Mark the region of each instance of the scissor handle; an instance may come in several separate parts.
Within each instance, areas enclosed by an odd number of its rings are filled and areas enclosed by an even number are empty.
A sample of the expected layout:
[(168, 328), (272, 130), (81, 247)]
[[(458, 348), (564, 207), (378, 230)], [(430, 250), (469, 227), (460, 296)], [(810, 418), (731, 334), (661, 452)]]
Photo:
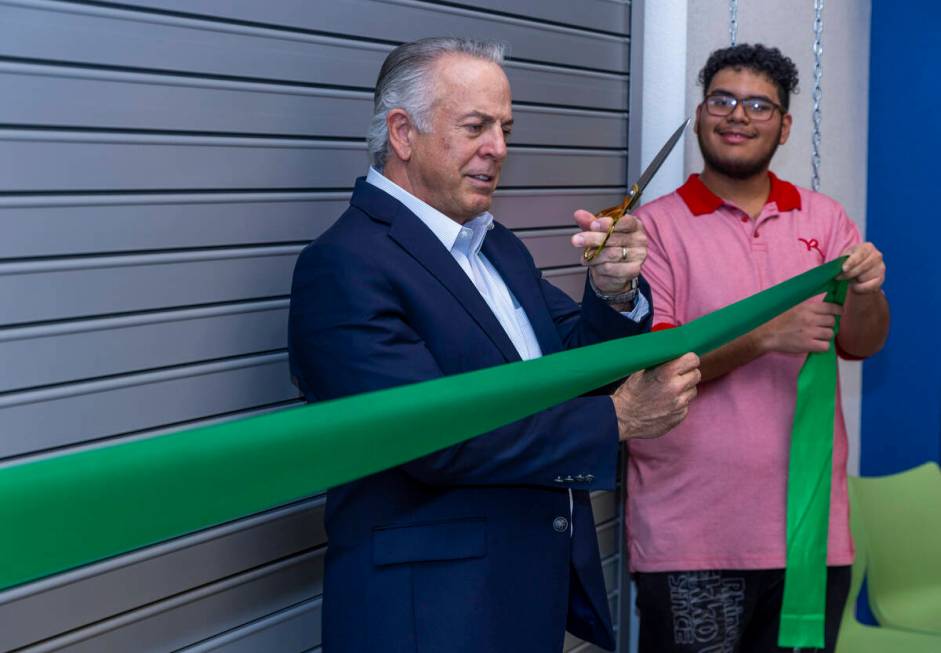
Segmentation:
[(590, 261), (602, 251), (614, 230), (616, 224), (624, 214), (632, 208), (640, 196), (640, 189), (636, 183), (631, 188), (623, 200), (619, 205), (610, 207), (603, 210), (596, 214), (597, 218), (612, 217), (612, 223), (607, 232), (601, 244), (594, 248), (589, 247), (584, 250), (583, 257), (585, 262)]

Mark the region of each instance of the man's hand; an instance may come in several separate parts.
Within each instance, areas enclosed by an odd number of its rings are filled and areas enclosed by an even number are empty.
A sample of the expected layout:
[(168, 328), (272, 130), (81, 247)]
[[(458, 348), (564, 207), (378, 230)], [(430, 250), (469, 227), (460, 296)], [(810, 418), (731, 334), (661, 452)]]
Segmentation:
[(759, 344), (760, 354), (770, 351), (796, 354), (827, 351), (832, 338), (837, 316), (842, 315), (843, 309), (840, 305), (816, 300), (811, 300), (786, 311), (757, 329), (753, 333)]
[(633, 438), (652, 438), (661, 436), (681, 422), (687, 415), (689, 404), (697, 393), (696, 386), (700, 380), (699, 357), (691, 352), (679, 358), (652, 369), (639, 371), (630, 376), (612, 395), (619, 425), (619, 439), (623, 441)]
[[(581, 263), (589, 268), (595, 288), (603, 294), (616, 294), (626, 290), (631, 280), (640, 275), (642, 265), (647, 255), (647, 238), (639, 219), (626, 213), (617, 223), (603, 250), (589, 262), (580, 257)], [(580, 250), (587, 248), (593, 249), (601, 245), (612, 222), (611, 218), (598, 218), (586, 210), (577, 210), (574, 215), (576, 221), (582, 232), (572, 236), (572, 245)]]
[(884, 263), (882, 254), (871, 242), (866, 242), (848, 249), (843, 255), (849, 255), (842, 268), (842, 274), (837, 278), (850, 280), (849, 289), (855, 293), (860, 294), (876, 293), (880, 291), (885, 279), (886, 267)]

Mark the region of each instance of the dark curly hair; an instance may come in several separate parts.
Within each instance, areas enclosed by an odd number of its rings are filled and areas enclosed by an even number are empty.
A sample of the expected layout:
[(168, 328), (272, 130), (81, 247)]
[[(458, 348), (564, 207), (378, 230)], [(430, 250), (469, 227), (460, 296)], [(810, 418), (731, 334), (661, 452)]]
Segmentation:
[(737, 70), (744, 68), (767, 76), (776, 86), (781, 104), (786, 112), (789, 107), (790, 93), (798, 93), (798, 71), (794, 62), (777, 48), (765, 46), (761, 44), (741, 44), (717, 50), (710, 55), (698, 78), (705, 94), (713, 78), (719, 71), (729, 68)]

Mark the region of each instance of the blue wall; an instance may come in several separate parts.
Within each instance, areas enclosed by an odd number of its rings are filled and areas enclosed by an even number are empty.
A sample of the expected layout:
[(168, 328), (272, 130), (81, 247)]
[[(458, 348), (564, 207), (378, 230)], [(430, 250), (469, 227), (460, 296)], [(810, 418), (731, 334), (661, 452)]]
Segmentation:
[(887, 265), (886, 291), (893, 312), (890, 338), (884, 351), (864, 364), (861, 447), (861, 474), (876, 475), (903, 470), (929, 460), (941, 460), (941, 300), (941, 167), (941, 4), (935, 0), (872, 0), (872, 20), (870, 78), (867, 238), (883, 251)]

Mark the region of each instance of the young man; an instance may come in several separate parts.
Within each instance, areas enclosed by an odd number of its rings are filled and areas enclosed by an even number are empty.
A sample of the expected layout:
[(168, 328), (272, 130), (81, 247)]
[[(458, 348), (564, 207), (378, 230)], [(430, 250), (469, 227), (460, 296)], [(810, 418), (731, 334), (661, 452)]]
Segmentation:
[[(292, 370), (307, 400), (323, 400), (465, 372), (646, 331), (650, 324), (647, 282), (632, 287), (646, 255), (646, 239), (635, 217), (622, 219), (603, 252), (592, 261), (581, 307), (543, 279), (523, 243), (487, 212), (504, 163), (513, 118), (500, 45), (442, 37), (406, 44), (390, 52), (377, 81), (374, 115), (368, 138), (373, 167), (356, 184), (348, 211), (298, 258), (291, 295), (289, 349)], [(614, 487), (618, 440), (661, 435), (684, 417), (699, 378), (697, 356), (689, 354), (651, 373), (634, 375), (611, 394), (581, 397), (434, 454), (329, 491), (325, 510), (328, 536), (323, 609), (324, 653), (471, 653), (560, 653), (566, 630), (611, 649), (614, 642), (588, 491)], [(584, 231), (572, 239), (577, 248), (599, 245), (609, 224), (581, 210), (575, 218)], [(486, 401), (469, 407), (487, 411)]]
[[(768, 169), (777, 147), (787, 142), (792, 122), (787, 105), (798, 80), (796, 66), (777, 49), (745, 44), (713, 52), (700, 74), (705, 98), (697, 108), (695, 129), (704, 161), (703, 173), (691, 176), (677, 191), (647, 204), (637, 212), (649, 236), (649, 254), (643, 271), (653, 292), (654, 329), (681, 325), (846, 253), (850, 255), (842, 270), (850, 285), (844, 308), (814, 298), (702, 358), (700, 394), (686, 421), (658, 441), (630, 441), (628, 527), (632, 570), (637, 580), (641, 652), (776, 652), (786, 553), (786, 483), (797, 376), (808, 352), (826, 351), (837, 315), (842, 315), (837, 347), (843, 357), (862, 358), (879, 351), (887, 335), (889, 310), (881, 288), (886, 270), (880, 252), (870, 243), (861, 243), (857, 229), (835, 200), (776, 178)], [(853, 553), (848, 524), (845, 427), (837, 396), (829, 534), (826, 633), (827, 650), (833, 650), (848, 586)]]

